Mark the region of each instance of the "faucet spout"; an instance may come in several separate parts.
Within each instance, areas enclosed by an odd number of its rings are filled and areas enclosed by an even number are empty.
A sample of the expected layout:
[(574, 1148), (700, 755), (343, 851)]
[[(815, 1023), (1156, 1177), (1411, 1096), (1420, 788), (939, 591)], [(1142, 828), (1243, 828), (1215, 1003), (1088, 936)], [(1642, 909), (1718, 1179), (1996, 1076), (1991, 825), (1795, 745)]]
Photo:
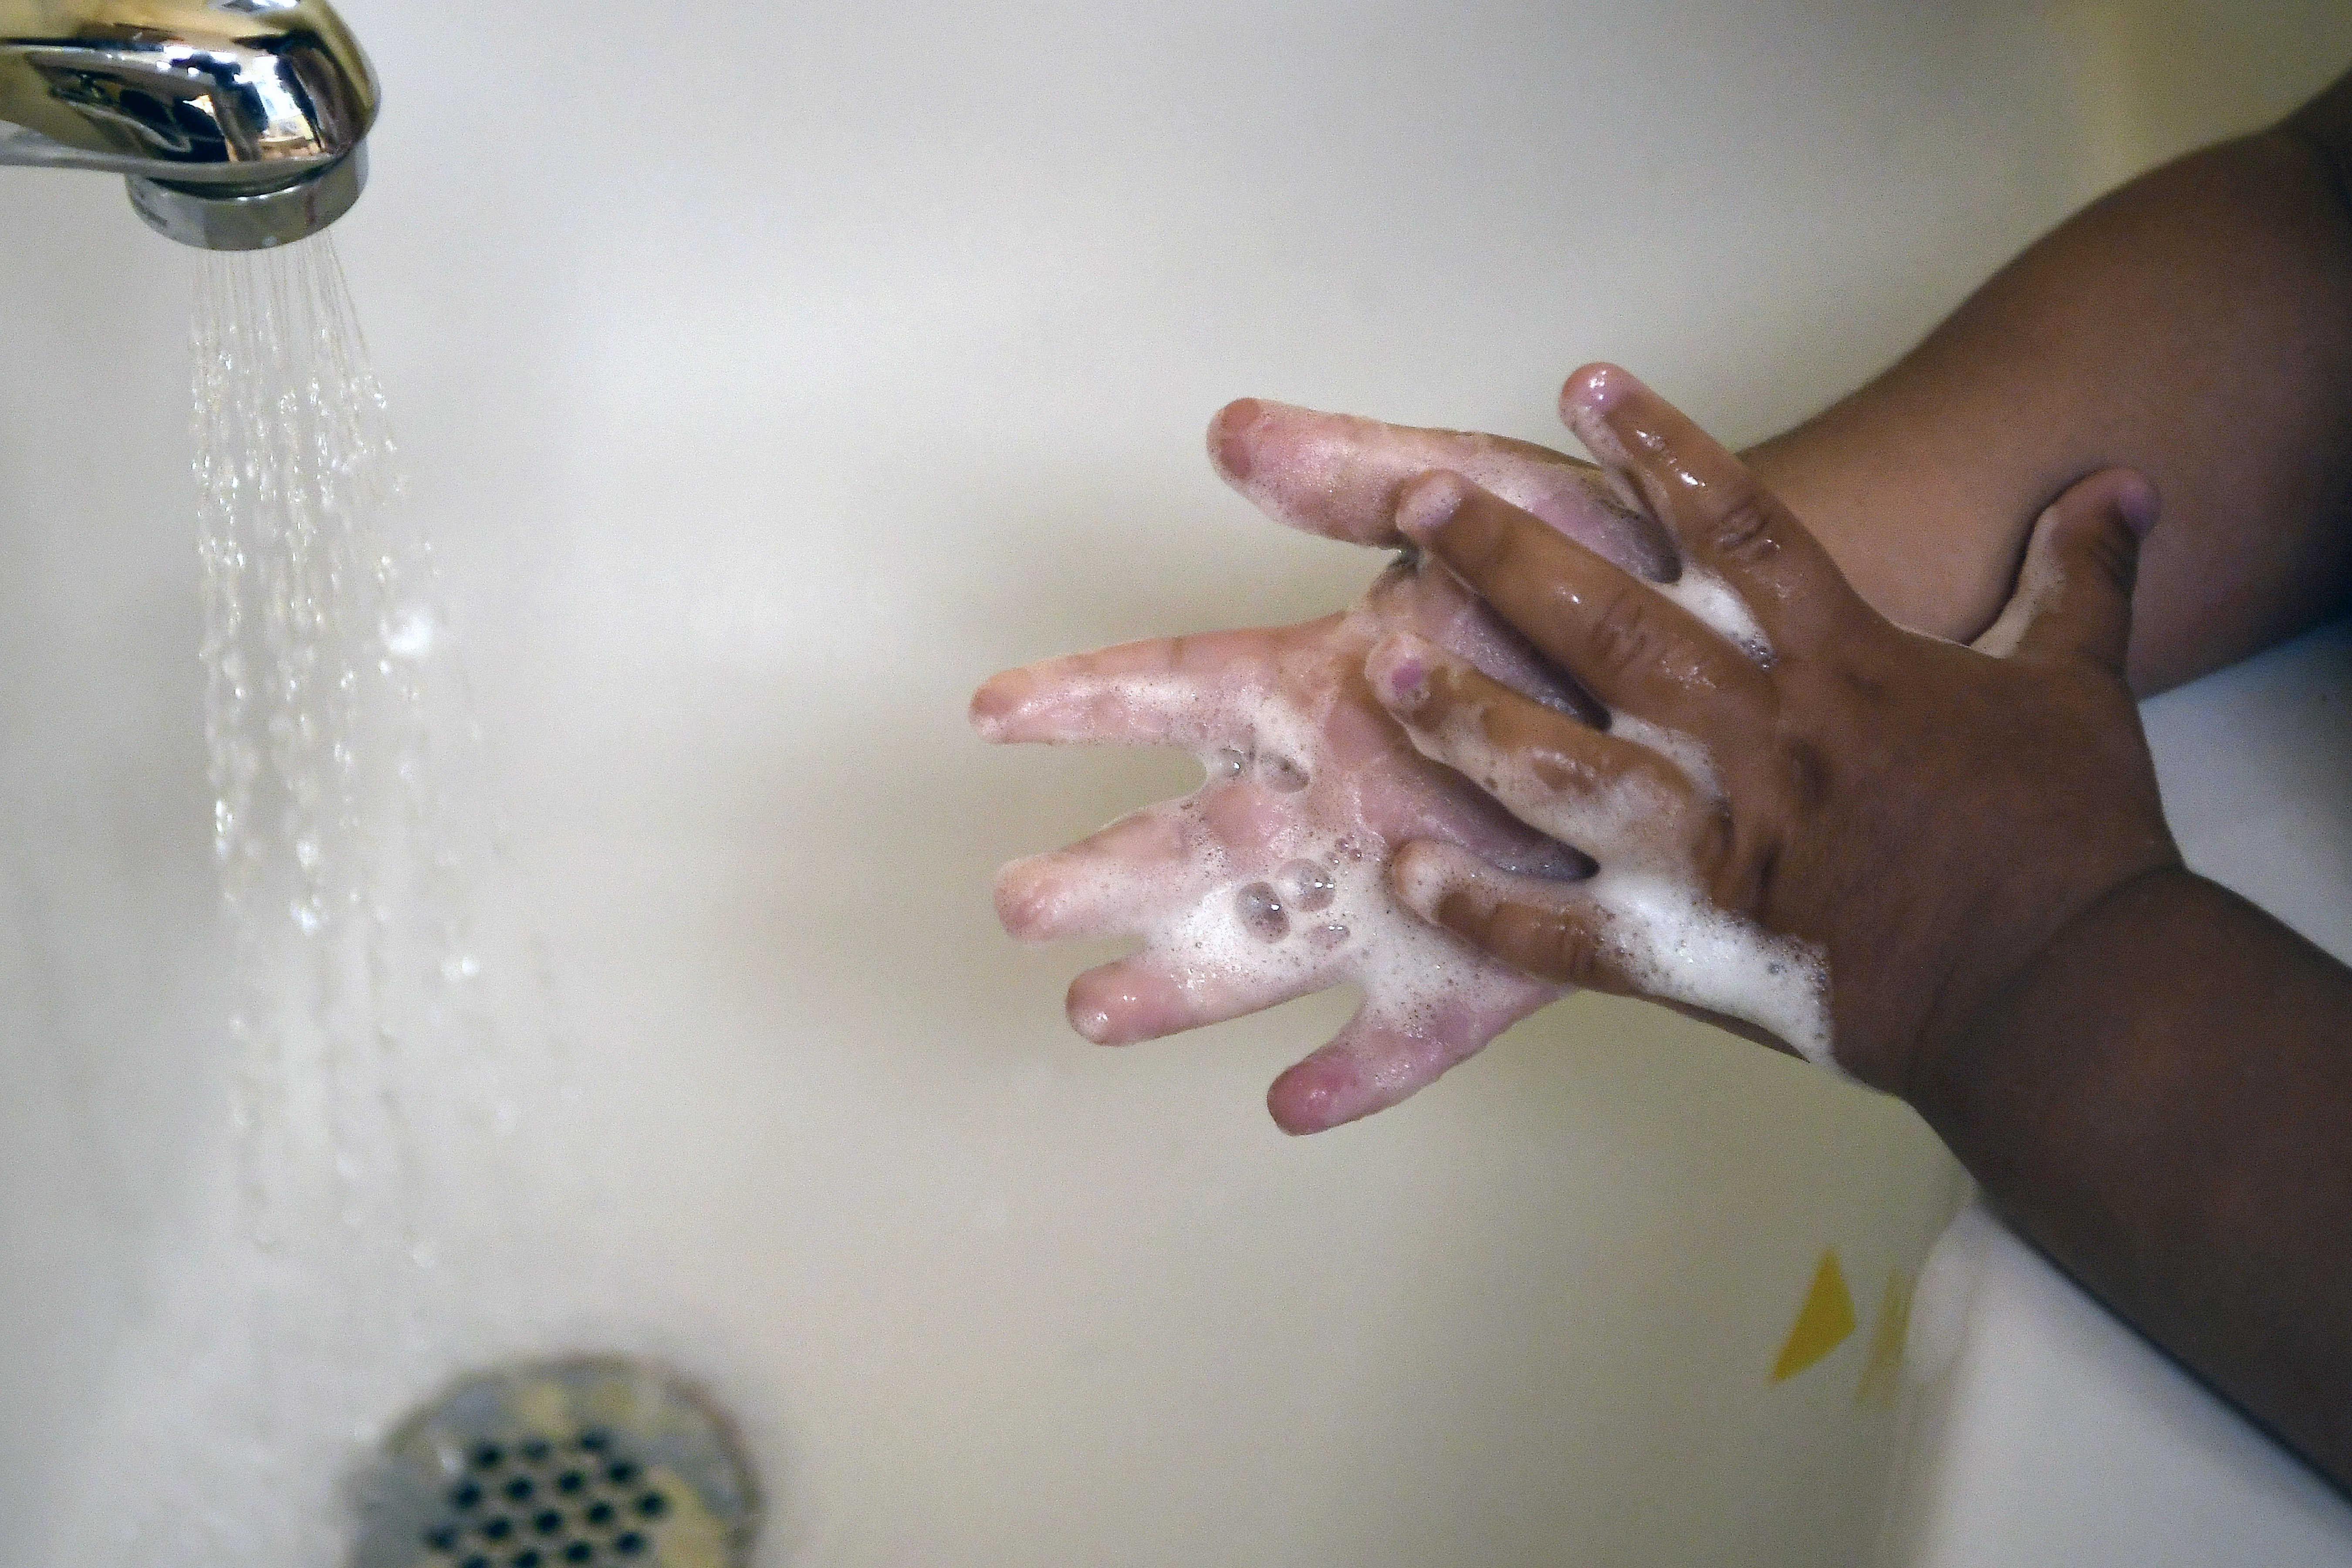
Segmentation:
[(184, 243), (216, 250), (261, 249), (307, 237), (339, 219), (359, 198), (366, 174), (364, 142), (378, 111), (378, 83), (356, 38), (326, 0), (0, 0), (0, 164), (102, 171), (127, 177), (133, 206), (152, 228)]

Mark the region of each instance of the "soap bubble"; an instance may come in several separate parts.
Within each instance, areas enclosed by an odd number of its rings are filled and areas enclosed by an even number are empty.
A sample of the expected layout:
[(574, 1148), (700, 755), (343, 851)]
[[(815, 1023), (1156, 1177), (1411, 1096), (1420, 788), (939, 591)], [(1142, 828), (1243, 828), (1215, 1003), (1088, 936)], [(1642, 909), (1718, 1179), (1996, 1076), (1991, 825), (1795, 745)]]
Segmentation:
[(1322, 865), (1311, 860), (1299, 859), (1286, 863), (1276, 873), (1276, 885), (1285, 905), (1289, 909), (1308, 912), (1320, 911), (1331, 904), (1336, 893), (1336, 883), (1330, 872)]
[(1261, 881), (1248, 884), (1236, 894), (1236, 912), (1244, 928), (1265, 942), (1278, 942), (1288, 933), (1289, 922), (1281, 897), (1272, 884)]

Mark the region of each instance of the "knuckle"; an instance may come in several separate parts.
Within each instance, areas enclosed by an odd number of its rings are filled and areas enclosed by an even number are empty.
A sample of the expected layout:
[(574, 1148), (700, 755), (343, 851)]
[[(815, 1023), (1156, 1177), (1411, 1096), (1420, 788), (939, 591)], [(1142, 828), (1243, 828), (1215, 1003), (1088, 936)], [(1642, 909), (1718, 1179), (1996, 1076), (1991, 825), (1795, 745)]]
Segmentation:
[(1517, 537), (1506, 520), (1494, 517), (1484, 508), (1472, 501), (1464, 503), (1440, 536), (1447, 557), (1466, 577), (1482, 584), (1515, 574), (1522, 551)]
[(1824, 750), (1805, 737), (1790, 737), (1783, 742), (1781, 752), (1784, 787), (1790, 809), (1801, 819), (1809, 818), (1831, 795), (1832, 783), (1831, 761)]
[(1582, 923), (1557, 914), (1545, 923), (1540, 946), (1548, 960), (1544, 971), (1553, 979), (1589, 989), (1602, 989), (1605, 979), (1600, 944)]
[(1630, 584), (1617, 589), (1600, 605), (1590, 625), (1588, 641), (1591, 658), (1601, 671), (1620, 676), (1654, 663), (1658, 653), (1658, 636), (1654, 616), (1644, 600), (1644, 590)]
[(1555, 750), (1536, 752), (1528, 759), (1528, 770), (1537, 785), (1551, 796), (1581, 796), (1594, 793), (1601, 787), (1602, 781), (1596, 768), (1588, 760)]
[(1869, 664), (1854, 659), (1841, 659), (1830, 667), (1823, 694), (1836, 710), (1851, 714), (1858, 710), (1882, 709), (1890, 700), (1892, 689), (1886, 679)]
[(2107, 521), (2089, 530), (2077, 541), (2076, 552), (2101, 577), (2128, 595), (2135, 584), (2137, 562), (2137, 542), (2119, 521)]
[(1496, 901), (1477, 913), (1475, 930), (1463, 931), (1478, 945), (1518, 969), (1545, 979), (1591, 989), (1601, 988), (1604, 980), (1601, 949), (1589, 930), (1570, 910), (1541, 907), (1507, 900)]
[(1781, 550), (1777, 510), (1760, 486), (1750, 479), (1734, 491), (1727, 505), (1708, 531), (1708, 546), (1715, 554), (1738, 565), (1757, 565), (1773, 557)]

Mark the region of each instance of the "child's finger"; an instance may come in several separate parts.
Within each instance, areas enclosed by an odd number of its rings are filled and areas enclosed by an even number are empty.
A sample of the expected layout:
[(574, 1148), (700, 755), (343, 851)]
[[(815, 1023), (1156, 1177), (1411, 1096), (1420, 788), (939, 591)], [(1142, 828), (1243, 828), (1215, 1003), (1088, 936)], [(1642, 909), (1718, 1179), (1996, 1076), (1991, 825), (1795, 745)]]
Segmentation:
[(1636, 574), (1656, 579), (1671, 572), (1673, 556), (1657, 527), (1609, 497), (1591, 468), (1544, 447), (1492, 435), (1408, 427), (1258, 400), (1242, 400), (1219, 412), (1209, 430), (1210, 457), (1223, 478), (1267, 515), (1301, 531), (1365, 545), (1391, 549), (1404, 542), (1394, 528), (1395, 492), (1411, 478), (1434, 468), (1460, 473)]
[(1558, 988), (1525, 982), (1515, 984), (1499, 979), (1484, 984), (1485, 1005), (1447, 1014), (1415, 1029), (1380, 1019), (1370, 1007), (1359, 1012), (1334, 1039), (1281, 1074), (1268, 1090), (1267, 1104), (1274, 1120), (1286, 1133), (1308, 1134), (1363, 1118), (1407, 1099), (1482, 1048), (1505, 1029), (1561, 994)]
[(977, 689), (970, 707), (971, 721), (986, 740), (997, 742), (1164, 744), (1200, 752), (1225, 744), (1246, 729), (1245, 714), (1273, 680), (1275, 647), (1271, 633), (1246, 630), (1140, 641), (1047, 660), (997, 674)]
[(1551, 884), (1504, 875), (1454, 847), (1425, 841), (1405, 847), (1392, 865), (1392, 881), (1402, 900), (1420, 915), (1526, 973), (1558, 984), (1622, 994), (1642, 994), (1643, 989), (1628, 969), (1614, 931), (1615, 917), (1588, 896), (1582, 884)]
[(1088, 837), (1062, 849), (1013, 861), (999, 871), (993, 893), (997, 915), (1008, 933), (1025, 942), (1141, 934), (1161, 923), (1172, 912), (1201, 899), (1217, 878), (1204, 850), (1200, 816), (1184, 803), (1171, 800), (1132, 813)]
[(1082, 973), (1070, 984), (1065, 1006), (1071, 1027), (1096, 1044), (1122, 1045), (1153, 1039), (1249, 1015), (1324, 988), (1333, 980), (1308, 967), (1237, 967), (1179, 974), (1162, 957), (1149, 952)]
[(1772, 492), (1700, 426), (1630, 374), (1613, 365), (1591, 365), (1571, 375), (1562, 391), (1561, 415), (1619, 483), (1631, 487), (1670, 533), (1687, 571), (1709, 574), (1728, 585), (1758, 624), (1768, 642), (1782, 654), (1832, 632), (1863, 605), (1818, 541)]
[(1397, 509), (1401, 528), (1436, 554), (1504, 619), (1613, 711), (1627, 711), (1675, 730), (1709, 738), (1729, 728), (1738, 734), (1769, 690), (1764, 671), (1715, 629), (1650, 585), (1454, 473), (1437, 472), (1414, 481), (1402, 493)]
[(1519, 820), (1611, 866), (1647, 855), (1661, 840), (1673, 838), (1681, 816), (1695, 803), (1695, 786), (1670, 761), (1643, 745), (1581, 724), (1528, 699), (1407, 633), (1386, 639), (1370, 657), (1366, 672), (1376, 695), (1407, 730), (1423, 753), (1458, 771), (1495, 797)]

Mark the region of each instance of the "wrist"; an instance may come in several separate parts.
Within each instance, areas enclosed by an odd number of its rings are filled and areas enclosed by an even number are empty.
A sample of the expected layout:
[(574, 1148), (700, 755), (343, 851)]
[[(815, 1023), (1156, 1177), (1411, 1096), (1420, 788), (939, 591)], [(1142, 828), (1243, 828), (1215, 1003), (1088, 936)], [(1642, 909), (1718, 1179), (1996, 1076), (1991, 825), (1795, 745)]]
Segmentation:
[(2221, 889), (2175, 860), (2147, 868), (2116, 884), (2067, 918), (1962, 1024), (1929, 1034), (1906, 1061), (1897, 1093), (1958, 1148), (1972, 1124), (1990, 1114), (1990, 1100), (2022, 1079), (2024, 1063), (2045, 1063), (2115, 1033), (2100, 1022), (2121, 1019), (2151, 1001), (2150, 994), (2191, 959), (2177, 951), (2193, 943), (2201, 911)]

